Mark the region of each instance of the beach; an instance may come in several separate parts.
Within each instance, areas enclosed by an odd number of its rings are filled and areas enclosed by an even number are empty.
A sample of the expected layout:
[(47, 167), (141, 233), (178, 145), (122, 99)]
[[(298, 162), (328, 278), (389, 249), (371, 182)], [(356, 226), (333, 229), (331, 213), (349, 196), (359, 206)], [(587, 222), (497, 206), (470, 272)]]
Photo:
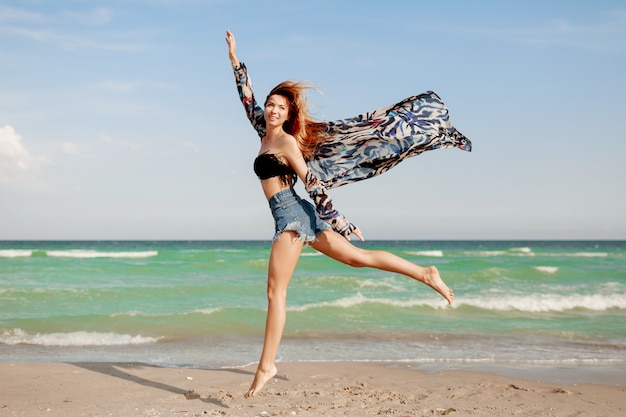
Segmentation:
[(626, 241), (379, 241), (355, 243), (367, 248), (388, 250), (421, 265), (436, 265), (457, 296), (452, 307), (427, 286), (385, 271), (350, 268), (305, 248), (289, 288), (287, 323), (278, 356), (279, 376), (267, 384), (257, 398), (244, 399), (262, 349), (266, 301), (266, 275), (270, 241), (0, 241), (0, 417), (9, 416), (356, 416), (379, 415), (412, 416), (626, 416), (626, 335), (623, 328), (626, 309)]
[(0, 416), (52, 416), (56, 417), (103, 416), (352, 416), (384, 415), (397, 416), (550, 416), (559, 417), (572, 416), (617, 417), (626, 415), (626, 390), (624, 386), (596, 384), (565, 384), (510, 377), (491, 373), (451, 370), (432, 373), (409, 369), (406, 364), (339, 362), (316, 362), (280, 363), (278, 376), (268, 383), (258, 396), (246, 400), (243, 396), (252, 379), (255, 367), (214, 369), (172, 368), (136, 363), (30, 363), (0, 363)]

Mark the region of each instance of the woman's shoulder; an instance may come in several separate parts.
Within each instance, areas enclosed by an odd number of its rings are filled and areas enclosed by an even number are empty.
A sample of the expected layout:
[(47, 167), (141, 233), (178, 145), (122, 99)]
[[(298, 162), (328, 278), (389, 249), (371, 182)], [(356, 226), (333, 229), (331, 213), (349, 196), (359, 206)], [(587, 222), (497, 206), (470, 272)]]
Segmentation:
[(294, 157), (302, 154), (298, 144), (297, 140), (294, 136), (289, 134), (285, 134), (279, 138), (276, 144), (278, 148), (280, 148), (281, 153), (289, 157)]
[(288, 148), (297, 147), (298, 145), (297, 141), (294, 136), (288, 133), (283, 134), (285, 135), (280, 136), (276, 142), (278, 146)]

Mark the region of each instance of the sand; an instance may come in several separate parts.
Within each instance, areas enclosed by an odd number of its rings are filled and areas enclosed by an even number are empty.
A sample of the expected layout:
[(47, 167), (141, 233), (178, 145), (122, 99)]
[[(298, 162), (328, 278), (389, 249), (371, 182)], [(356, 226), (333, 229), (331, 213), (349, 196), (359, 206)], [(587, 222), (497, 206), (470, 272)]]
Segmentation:
[(243, 397), (252, 379), (254, 367), (216, 370), (167, 368), (141, 364), (115, 363), (0, 363), (0, 416), (56, 416), (63, 417), (86, 416), (325, 416), (484, 416), (548, 416), (615, 417), (626, 416), (626, 387), (616, 385), (586, 384), (563, 384), (508, 377), (499, 374), (452, 370), (430, 373), (415, 370), (401, 364), (377, 363), (326, 363), (279, 363), (279, 376), (269, 382), (258, 396), (248, 399)]

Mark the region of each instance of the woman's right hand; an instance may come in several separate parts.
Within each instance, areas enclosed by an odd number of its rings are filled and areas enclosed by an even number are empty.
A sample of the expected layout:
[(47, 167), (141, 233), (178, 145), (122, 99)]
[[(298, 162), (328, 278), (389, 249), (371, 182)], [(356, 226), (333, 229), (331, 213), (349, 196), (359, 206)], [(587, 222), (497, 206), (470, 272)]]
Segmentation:
[[(352, 234), (356, 235), (360, 241), (364, 241), (365, 240), (359, 228), (355, 226), (355, 228), (352, 232)], [(349, 235), (347, 238), (350, 241)]]
[(229, 58), (232, 64), (235, 68), (239, 66), (239, 61), (236, 55), (236, 41), (234, 35), (228, 30), (226, 30), (226, 41), (228, 45), (229, 49)]

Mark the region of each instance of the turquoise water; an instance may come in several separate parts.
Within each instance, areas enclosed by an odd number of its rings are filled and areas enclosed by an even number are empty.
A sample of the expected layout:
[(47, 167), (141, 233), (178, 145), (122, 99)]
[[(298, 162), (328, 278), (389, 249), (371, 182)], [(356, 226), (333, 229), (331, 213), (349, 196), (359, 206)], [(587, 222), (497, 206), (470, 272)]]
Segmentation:
[[(446, 283), (455, 290), (456, 300), (451, 308), (432, 289), (399, 275), (370, 269), (356, 269), (335, 262), (307, 248), (302, 255), (289, 289), (287, 326), (279, 360), (384, 360), (426, 364), (487, 364), (614, 367), (626, 367), (626, 241), (521, 241), (370, 241), (359, 246), (388, 250), (421, 265), (437, 265)], [(238, 366), (258, 360), (264, 327), (266, 273), (270, 242), (261, 241), (29, 242), (1, 241), (0, 246), (0, 361), (135, 361), (182, 366)]]

